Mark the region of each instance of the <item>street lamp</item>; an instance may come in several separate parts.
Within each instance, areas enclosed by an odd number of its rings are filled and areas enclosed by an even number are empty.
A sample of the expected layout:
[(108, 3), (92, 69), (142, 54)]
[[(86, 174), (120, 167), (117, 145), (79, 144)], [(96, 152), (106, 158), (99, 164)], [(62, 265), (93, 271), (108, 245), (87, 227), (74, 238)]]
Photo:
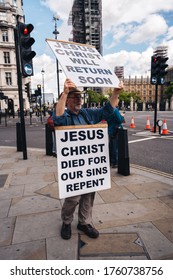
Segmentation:
[[(57, 82), (58, 96), (59, 98), (60, 92), (59, 83), (60, 85), (59, 80), (59, 72), (61, 72), (63, 71), (59, 69), (59, 64), (57, 59), (56, 58), (57, 73)], [(55, 36), (55, 40), (57, 40), (57, 36), (59, 33), (59, 31), (57, 29), (57, 21), (59, 20), (59, 16), (54, 15), (53, 18), (53, 19), (55, 22), (55, 31), (54, 29), (53, 33)]]
[(42, 75), (42, 87), (43, 101), (43, 107), (44, 117), (45, 115), (45, 97), (44, 84), (44, 76), (45, 72), (43, 68), (41, 71)]

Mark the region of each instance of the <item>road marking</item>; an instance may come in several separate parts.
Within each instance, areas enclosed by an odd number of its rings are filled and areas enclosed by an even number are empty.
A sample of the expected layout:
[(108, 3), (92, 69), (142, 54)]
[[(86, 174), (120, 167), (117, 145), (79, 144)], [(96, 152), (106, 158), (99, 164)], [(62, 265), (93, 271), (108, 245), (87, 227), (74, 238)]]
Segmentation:
[(136, 169), (140, 169), (140, 170), (152, 173), (158, 175), (169, 178), (169, 179), (173, 179), (173, 174), (163, 172), (159, 170), (157, 170), (143, 166), (138, 165), (134, 164), (130, 164), (131, 167)]
[(133, 140), (128, 142), (129, 144), (132, 143), (144, 141), (150, 140), (158, 138), (159, 137), (148, 137), (150, 138), (146, 138), (135, 140)]

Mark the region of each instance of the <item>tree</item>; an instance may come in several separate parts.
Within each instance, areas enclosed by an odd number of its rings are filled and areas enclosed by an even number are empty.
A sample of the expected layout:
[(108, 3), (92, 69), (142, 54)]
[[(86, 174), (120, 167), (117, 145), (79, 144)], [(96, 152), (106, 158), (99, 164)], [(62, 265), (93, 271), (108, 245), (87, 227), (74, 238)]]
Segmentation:
[(134, 92), (133, 92), (129, 94), (131, 95), (129, 96), (133, 97), (134, 102), (139, 102), (141, 99), (140, 95), (138, 94), (140, 93)]
[(121, 109), (122, 105), (122, 101), (124, 101), (124, 104), (126, 108), (130, 105), (131, 96), (132, 98), (133, 96), (133, 101), (136, 102), (140, 102), (141, 99), (138, 93), (134, 92), (129, 92), (121, 91), (121, 92), (119, 96), (119, 106)]
[(173, 95), (173, 83), (171, 83), (165, 90), (164, 92), (166, 99), (170, 100), (169, 101), (169, 103), (171, 98)]
[(99, 104), (101, 104), (102, 106), (103, 102), (107, 102), (108, 100), (108, 98), (102, 94), (95, 92), (89, 89), (88, 91), (87, 89), (88, 99), (88, 103), (90, 104), (94, 103)]

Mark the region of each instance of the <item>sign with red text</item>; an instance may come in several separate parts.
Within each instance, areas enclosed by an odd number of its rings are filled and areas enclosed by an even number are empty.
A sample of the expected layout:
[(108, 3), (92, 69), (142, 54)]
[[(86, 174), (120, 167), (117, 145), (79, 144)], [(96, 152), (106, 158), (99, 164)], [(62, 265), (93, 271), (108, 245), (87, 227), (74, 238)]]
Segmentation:
[(118, 87), (119, 81), (117, 77), (114, 72), (110, 68), (106, 62), (96, 48), (90, 45), (80, 44), (72, 42), (61, 41), (57, 40), (47, 39), (46, 40), (62, 67), (67, 77), (71, 79), (78, 87)]
[(59, 197), (60, 199), (97, 191), (108, 189), (111, 187), (108, 142), (107, 124), (100, 124), (96, 125), (87, 125), (55, 127), (56, 136), (57, 158), (58, 177), (59, 193)]

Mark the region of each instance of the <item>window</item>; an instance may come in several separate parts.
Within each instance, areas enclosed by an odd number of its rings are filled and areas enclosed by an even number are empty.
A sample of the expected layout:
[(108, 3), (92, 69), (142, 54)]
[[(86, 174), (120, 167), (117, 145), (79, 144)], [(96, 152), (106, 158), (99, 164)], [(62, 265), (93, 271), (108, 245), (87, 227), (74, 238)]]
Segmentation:
[(4, 42), (8, 42), (8, 31), (7, 30), (3, 30), (2, 33), (2, 41)]
[(5, 74), (6, 84), (8, 85), (12, 85), (12, 80), (11, 73), (10, 72), (6, 72)]
[(4, 3), (6, 1), (4, 0), (0, 0), (0, 3)]
[(10, 53), (8, 52), (4, 52), (4, 63), (6, 64), (10, 64)]
[(0, 12), (0, 21), (6, 21), (7, 20), (6, 17), (6, 13), (4, 12)]
[(16, 1), (17, 0), (13, 0), (13, 5), (16, 6), (17, 6)]

